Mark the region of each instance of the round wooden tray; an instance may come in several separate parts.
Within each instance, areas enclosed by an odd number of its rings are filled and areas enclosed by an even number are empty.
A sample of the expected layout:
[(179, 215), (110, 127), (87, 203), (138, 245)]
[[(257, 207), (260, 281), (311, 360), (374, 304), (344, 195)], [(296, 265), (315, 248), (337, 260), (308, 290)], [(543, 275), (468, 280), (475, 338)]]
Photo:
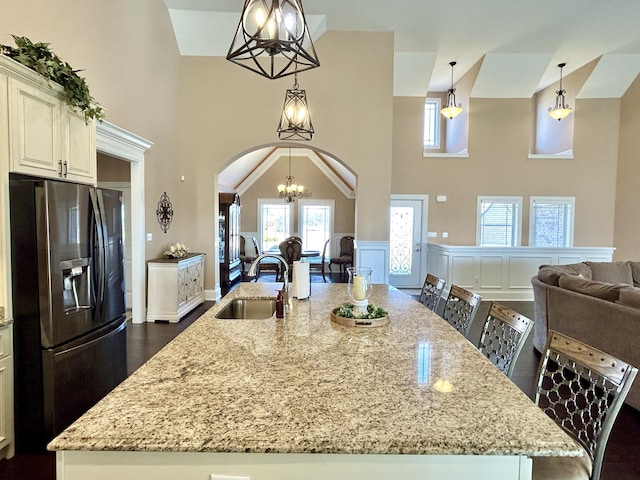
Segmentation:
[(366, 328), (371, 327), (377, 327), (387, 325), (389, 322), (389, 317), (387, 316), (377, 318), (373, 319), (362, 319), (350, 318), (344, 317), (337, 315), (339, 308), (337, 308), (331, 311), (331, 322), (344, 326), (355, 327), (362, 327)]

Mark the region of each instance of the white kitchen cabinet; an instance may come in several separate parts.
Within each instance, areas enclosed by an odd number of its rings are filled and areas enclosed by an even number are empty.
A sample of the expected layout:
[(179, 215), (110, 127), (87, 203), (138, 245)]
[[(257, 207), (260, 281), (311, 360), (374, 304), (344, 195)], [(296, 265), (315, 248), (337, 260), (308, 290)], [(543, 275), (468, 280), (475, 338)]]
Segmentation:
[(8, 58), (0, 56), (0, 72), (6, 85), (6, 102), (8, 125), (9, 147), (8, 151), (10, 171), (39, 176), (94, 184), (96, 180), (96, 168), (95, 123), (91, 121), (87, 123), (81, 113), (73, 110), (67, 106), (62, 89), (58, 84), (50, 83), (31, 70)]
[(148, 292), (147, 321), (162, 321), (177, 322), (186, 314), (198, 305), (204, 302), (204, 267), (205, 253), (195, 253), (183, 258), (171, 259), (160, 258), (148, 261)]
[(12, 344), (12, 325), (0, 327), (0, 458), (9, 458), (14, 455), (13, 400), (13, 367)]

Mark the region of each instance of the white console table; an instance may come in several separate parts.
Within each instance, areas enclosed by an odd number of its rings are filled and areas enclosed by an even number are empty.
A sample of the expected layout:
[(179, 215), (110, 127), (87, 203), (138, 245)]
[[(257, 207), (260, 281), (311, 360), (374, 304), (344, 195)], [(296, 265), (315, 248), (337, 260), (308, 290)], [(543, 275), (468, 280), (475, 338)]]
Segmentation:
[(148, 261), (148, 290), (147, 321), (162, 321), (177, 322), (186, 314), (198, 305), (205, 301), (203, 285), (204, 281), (204, 267), (205, 253), (194, 253), (182, 258), (169, 259), (161, 258)]

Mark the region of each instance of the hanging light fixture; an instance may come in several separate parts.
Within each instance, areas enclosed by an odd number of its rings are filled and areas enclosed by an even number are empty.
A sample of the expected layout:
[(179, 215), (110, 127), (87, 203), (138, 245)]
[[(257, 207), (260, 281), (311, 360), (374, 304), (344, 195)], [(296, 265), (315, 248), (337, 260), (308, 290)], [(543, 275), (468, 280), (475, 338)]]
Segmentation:
[(560, 77), (559, 90), (555, 91), (556, 95), (555, 104), (553, 108), (549, 107), (549, 115), (553, 118), (559, 121), (569, 115), (573, 111), (565, 102), (565, 95), (566, 91), (562, 88), (562, 70), (566, 63), (561, 63), (557, 65), (560, 69)]
[(447, 105), (441, 109), (441, 114), (450, 119), (454, 118), (462, 112), (461, 104), (456, 104), (455, 90), (453, 80), (453, 68), (457, 62), (453, 61), (448, 64), (451, 66), (451, 87), (448, 91), (447, 96)]
[(299, 89), (296, 73), (293, 88), (286, 91), (283, 110), (277, 130), (279, 139), (282, 140), (290, 139), (295, 140), (311, 140), (314, 134), (314, 130), (309, 113), (305, 90)]
[(239, 24), (226, 58), (235, 63), (270, 79), (278, 78), (320, 66), (307, 25), (300, 0), (245, 0)]
[(291, 174), (291, 147), (289, 147), (288, 171), (288, 175), (285, 180), (285, 184), (278, 185), (279, 198), (284, 199), (284, 203), (293, 203), (297, 197), (298, 198), (308, 197), (312, 195), (304, 190), (304, 186), (294, 183), (295, 178)]

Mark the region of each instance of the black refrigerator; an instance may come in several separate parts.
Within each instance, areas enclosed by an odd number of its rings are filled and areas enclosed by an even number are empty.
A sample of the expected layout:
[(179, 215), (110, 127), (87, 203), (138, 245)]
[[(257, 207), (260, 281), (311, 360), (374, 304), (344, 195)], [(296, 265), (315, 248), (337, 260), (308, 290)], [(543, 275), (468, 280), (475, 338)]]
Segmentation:
[(95, 188), (91, 186), (14, 174), (10, 174), (10, 201), (13, 310), (14, 314), (15, 428), (17, 453), (43, 452), (47, 443), (68, 426), (124, 379), (127, 375), (122, 213), (121, 192)]

